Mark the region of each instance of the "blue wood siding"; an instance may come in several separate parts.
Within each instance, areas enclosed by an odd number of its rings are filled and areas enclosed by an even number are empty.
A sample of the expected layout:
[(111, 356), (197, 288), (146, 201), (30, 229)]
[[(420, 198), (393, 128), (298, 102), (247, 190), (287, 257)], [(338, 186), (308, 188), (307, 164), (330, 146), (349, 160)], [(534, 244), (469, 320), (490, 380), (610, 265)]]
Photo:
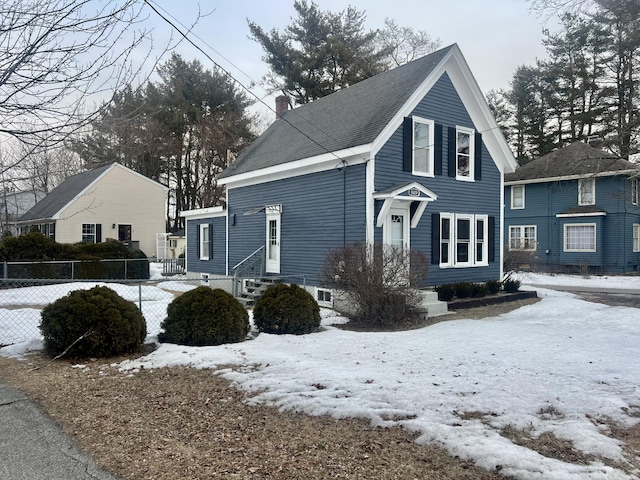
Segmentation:
[[(187, 271), (199, 273), (207, 273), (215, 275), (226, 275), (226, 217), (213, 217), (202, 219), (187, 219), (186, 223), (187, 243), (186, 249), (187, 265)], [(201, 224), (209, 224), (212, 238), (211, 250), (212, 256), (207, 260), (201, 260), (199, 257), (199, 232)]]
[[(253, 252), (266, 243), (266, 220), (264, 211), (247, 215), (247, 213), (268, 205), (282, 204), (281, 225), (281, 266), (280, 271), (282, 276), (307, 275), (307, 283), (314, 284), (328, 250), (341, 247), (343, 243), (362, 242), (366, 240), (365, 203), (365, 164), (349, 166), (346, 170), (337, 169), (250, 186), (229, 189), (227, 193), (230, 219), (229, 236), (229, 270)], [(336, 159), (336, 168), (340, 163)]]
[[(448, 147), (449, 135), (448, 128), (457, 126), (471, 128), (478, 132), (448, 76), (444, 74), (411, 114), (433, 121), (443, 126), (442, 174), (431, 177), (415, 176), (403, 169), (403, 132), (402, 125), (376, 155), (375, 166), (375, 190), (381, 191), (396, 185), (417, 181), (438, 195), (438, 200), (428, 205), (418, 226), (410, 231), (411, 248), (421, 250), (431, 257), (431, 214), (440, 212), (467, 214), (481, 214), (496, 218), (494, 237), (499, 245), (499, 230), (501, 209), (500, 202), (500, 173), (486, 147), (482, 144), (482, 178), (473, 182), (461, 181), (449, 176)], [(500, 272), (498, 245), (496, 247), (495, 260), (486, 267), (444, 268), (437, 265), (430, 265), (427, 281), (428, 286), (461, 281), (485, 281), (491, 279), (498, 279)], [(375, 242), (382, 242), (382, 228), (375, 228)], [(376, 201), (375, 211), (376, 217), (382, 205), (382, 201)]]
[[(557, 214), (578, 206), (578, 180), (571, 180), (529, 184), (525, 184), (525, 209), (511, 209), (511, 186), (505, 186), (505, 244), (508, 246), (509, 226), (536, 225), (538, 246), (532, 257), (532, 263), (537, 267), (558, 268), (588, 266), (604, 272), (619, 273), (637, 271), (640, 261), (640, 253), (633, 252), (632, 235), (634, 223), (640, 223), (640, 206), (633, 205), (630, 200), (630, 180), (624, 176), (596, 177), (595, 186), (595, 206), (607, 213), (603, 216), (557, 217)], [(596, 224), (596, 252), (564, 252), (564, 225), (572, 223)]]

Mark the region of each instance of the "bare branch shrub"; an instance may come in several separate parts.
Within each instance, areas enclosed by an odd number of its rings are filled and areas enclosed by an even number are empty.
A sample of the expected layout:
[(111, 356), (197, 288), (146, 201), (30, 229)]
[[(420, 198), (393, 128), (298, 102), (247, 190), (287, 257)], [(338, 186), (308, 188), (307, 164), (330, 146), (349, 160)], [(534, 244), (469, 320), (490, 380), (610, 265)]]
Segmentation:
[(533, 264), (535, 259), (535, 255), (533, 251), (521, 250), (511, 250), (507, 247), (504, 248), (504, 267), (505, 277), (508, 278), (512, 273), (523, 270), (531, 270)]
[(415, 310), (421, 300), (417, 289), (423, 285), (427, 275), (427, 257), (421, 252), (398, 248), (387, 245), (383, 246), (354, 243), (328, 253), (323, 266), (321, 280), (325, 286), (341, 291), (347, 301), (354, 309), (353, 320), (360, 324), (374, 326), (390, 326), (418, 319)]

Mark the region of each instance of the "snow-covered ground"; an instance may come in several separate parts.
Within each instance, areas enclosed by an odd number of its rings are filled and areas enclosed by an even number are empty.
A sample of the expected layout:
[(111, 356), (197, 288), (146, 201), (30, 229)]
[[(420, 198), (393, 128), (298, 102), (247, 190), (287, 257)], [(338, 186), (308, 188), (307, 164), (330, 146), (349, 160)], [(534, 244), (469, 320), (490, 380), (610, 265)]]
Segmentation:
[[(594, 420), (601, 418), (632, 425), (640, 421), (640, 308), (614, 307), (582, 301), (573, 294), (537, 288), (542, 301), (490, 319), (445, 321), (422, 329), (400, 332), (372, 333), (347, 331), (331, 326), (346, 320), (323, 309), (323, 331), (302, 336), (260, 334), (251, 341), (214, 347), (188, 347), (164, 344), (148, 356), (121, 364), (120, 368), (133, 374), (139, 369), (183, 365), (206, 368), (234, 382), (238, 388), (255, 393), (250, 401), (315, 415), (326, 414), (339, 418), (363, 417), (380, 426), (399, 424), (419, 434), (418, 442), (435, 442), (454, 454), (493, 471), (500, 464), (502, 474), (521, 479), (617, 479), (640, 478), (640, 471), (630, 475), (597, 461), (585, 466), (547, 458), (534, 451), (516, 445), (498, 433), (506, 426), (527, 430), (534, 436), (547, 432), (572, 442), (575, 449), (622, 464), (626, 463), (619, 441), (608, 437), (606, 427)], [(521, 277), (525, 283), (571, 285), (575, 282), (601, 288), (640, 288), (640, 277), (603, 277), (531, 276)], [(0, 355), (19, 355), (40, 345), (37, 327), (31, 341), (0, 349)], [(13, 315), (35, 318), (38, 311), (32, 308), (2, 309), (6, 298), (0, 297), (0, 319)], [(167, 292), (156, 286), (145, 291), (145, 302), (168, 302)], [(150, 341), (157, 335), (161, 318), (148, 318)], [(50, 298), (49, 287), (40, 287), (43, 298)], [(8, 343), (2, 337), (0, 320), (0, 343)]]

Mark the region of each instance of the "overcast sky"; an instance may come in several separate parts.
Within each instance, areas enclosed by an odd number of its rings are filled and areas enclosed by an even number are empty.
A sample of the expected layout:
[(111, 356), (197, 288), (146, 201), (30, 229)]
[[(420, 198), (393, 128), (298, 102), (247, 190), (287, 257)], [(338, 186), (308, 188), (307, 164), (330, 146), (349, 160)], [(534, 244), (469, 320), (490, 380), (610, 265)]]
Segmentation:
[[(398, 25), (428, 32), (432, 37), (440, 39), (442, 46), (458, 43), (483, 92), (493, 89), (507, 88), (515, 68), (522, 64), (533, 65), (536, 59), (545, 57), (542, 39), (543, 20), (529, 10), (529, 4), (524, 0), (394, 0), (390, 2), (363, 0), (316, 0), (322, 11), (341, 12), (350, 5), (367, 14), (366, 25), (370, 30), (383, 27), (385, 18), (392, 18)], [(247, 18), (267, 30), (276, 29), (283, 30), (295, 15), (293, 0), (226, 0), (222, 1), (170, 0), (154, 0), (171, 18), (189, 26), (198, 16), (198, 10), (203, 15), (195, 29), (192, 39), (218, 63), (247, 86), (252, 82), (259, 82), (268, 69), (262, 59), (263, 53), (259, 44), (248, 38)], [(177, 49), (185, 60), (199, 59), (207, 69), (212, 63), (193, 47), (183, 44)], [(149, 21), (156, 25), (153, 37), (160, 40), (172, 29), (150, 10)], [(264, 90), (258, 87), (252, 89), (257, 96), (264, 96)]]

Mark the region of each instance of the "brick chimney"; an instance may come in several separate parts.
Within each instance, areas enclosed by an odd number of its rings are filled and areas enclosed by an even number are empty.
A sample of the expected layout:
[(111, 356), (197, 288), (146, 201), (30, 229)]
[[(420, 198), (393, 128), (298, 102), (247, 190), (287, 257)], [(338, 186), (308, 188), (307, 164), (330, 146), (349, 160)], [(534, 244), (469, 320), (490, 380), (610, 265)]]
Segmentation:
[(276, 105), (276, 119), (277, 119), (281, 118), (284, 113), (288, 110), (289, 106), (289, 98), (285, 95), (281, 95), (275, 98)]

